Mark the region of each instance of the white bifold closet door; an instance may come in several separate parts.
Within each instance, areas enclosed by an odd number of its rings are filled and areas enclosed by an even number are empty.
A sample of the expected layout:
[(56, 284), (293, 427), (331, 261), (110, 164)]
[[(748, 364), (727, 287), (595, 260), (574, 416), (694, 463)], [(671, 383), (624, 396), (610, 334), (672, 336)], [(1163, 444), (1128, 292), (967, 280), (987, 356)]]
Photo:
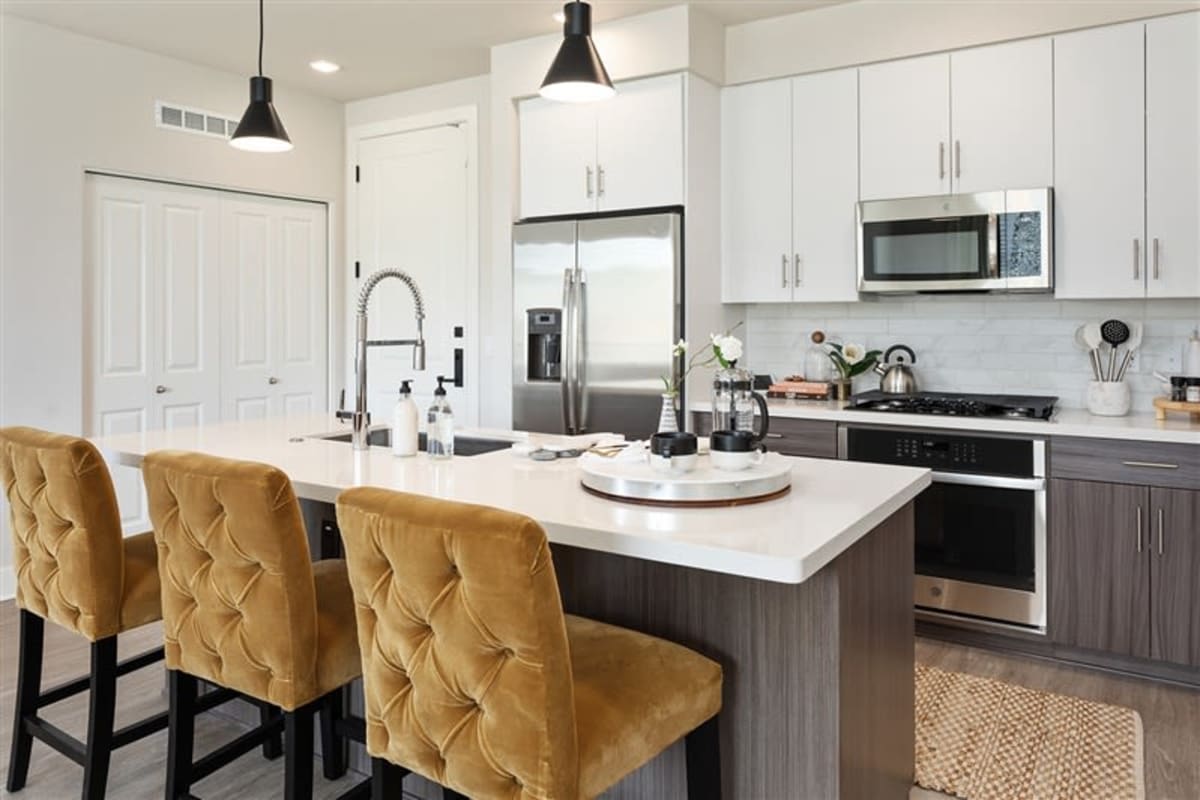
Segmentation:
[[(88, 295), (86, 333), (85, 434), (105, 435), (197, 426), (232, 419), (327, 409), (326, 318), (326, 210), (324, 205), (257, 197), (175, 185), (89, 174), (86, 179), (85, 252)], [(125, 530), (145, 530), (149, 524), (140, 475), (132, 468), (113, 469)]]

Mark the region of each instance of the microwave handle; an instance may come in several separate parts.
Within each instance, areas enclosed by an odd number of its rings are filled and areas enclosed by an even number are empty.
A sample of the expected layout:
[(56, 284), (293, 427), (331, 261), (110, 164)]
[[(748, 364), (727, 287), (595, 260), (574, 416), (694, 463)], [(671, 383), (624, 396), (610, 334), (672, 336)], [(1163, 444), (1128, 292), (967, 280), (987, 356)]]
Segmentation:
[(987, 266), (989, 278), (996, 279), (1000, 278), (999, 259), (999, 215), (994, 213), (988, 215), (987, 222)]

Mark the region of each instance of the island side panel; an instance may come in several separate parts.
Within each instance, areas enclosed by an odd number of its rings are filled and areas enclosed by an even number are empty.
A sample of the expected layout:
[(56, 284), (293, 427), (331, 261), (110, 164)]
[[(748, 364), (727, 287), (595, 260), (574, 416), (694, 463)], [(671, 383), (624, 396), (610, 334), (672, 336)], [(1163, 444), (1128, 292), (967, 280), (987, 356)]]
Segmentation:
[(907, 798), (914, 774), (915, 722), (914, 674), (915, 640), (913, 601), (914, 551), (914, 511), (909, 503), (840, 557), (837, 562), (840, 616), (840, 689), (841, 798)]

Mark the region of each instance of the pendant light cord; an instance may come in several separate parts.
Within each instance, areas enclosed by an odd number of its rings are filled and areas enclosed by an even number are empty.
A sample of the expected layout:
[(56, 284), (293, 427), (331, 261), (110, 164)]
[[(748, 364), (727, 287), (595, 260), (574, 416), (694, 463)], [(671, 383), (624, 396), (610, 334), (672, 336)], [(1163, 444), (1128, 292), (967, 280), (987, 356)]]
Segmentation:
[(259, 0), (259, 33), (258, 56), (258, 75), (262, 78), (263, 70), (262, 64), (263, 58), (264, 26), (264, 0)]

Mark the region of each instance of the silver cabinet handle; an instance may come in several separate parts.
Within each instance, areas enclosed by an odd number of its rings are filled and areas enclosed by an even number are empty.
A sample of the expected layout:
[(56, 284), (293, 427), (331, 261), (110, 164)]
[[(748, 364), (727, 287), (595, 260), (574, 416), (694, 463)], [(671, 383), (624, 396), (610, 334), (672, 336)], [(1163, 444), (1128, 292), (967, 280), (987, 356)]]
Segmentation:
[(1140, 278), (1140, 239), (1136, 237), (1133, 240), (1133, 277), (1135, 280)]
[(1139, 553), (1143, 552), (1142, 508), (1138, 505), (1136, 512), (1136, 544), (1137, 552)]
[(939, 179), (944, 179), (946, 175), (945, 166), (945, 142), (939, 142)]
[(1157, 511), (1157, 545), (1158, 555), (1162, 556), (1164, 552), (1164, 510), (1160, 507)]
[(1031, 491), (1043, 491), (1046, 487), (1046, 479), (1041, 477), (1031, 478), (1020, 478), (1000, 476), (990, 476), (934, 471), (931, 474), (932, 481), (936, 483)]
[(793, 286), (799, 287), (802, 281), (801, 273), (802, 261), (798, 254), (793, 254)]
[(165, 393), (169, 391), (168, 387), (164, 385), (157, 385), (155, 388), (155, 394), (161, 394)]
[(279, 383), (280, 379), (277, 377), (272, 376), (268, 378), (268, 384), (275, 385)]
[(781, 288), (788, 288), (788, 272), (789, 260), (786, 253), (782, 255), (781, 272)]
[(1160, 258), (1159, 254), (1160, 248), (1159, 240), (1156, 236), (1152, 241), (1153, 278), (1156, 280), (1160, 279)]
[(954, 170), (955, 178), (961, 178), (961, 160), (960, 141), (955, 139), (954, 148), (954, 164), (955, 162)]
[(777, 433), (772, 433), (768, 432), (765, 437), (769, 439), (783, 439), (785, 434)]
[(602, 165), (597, 166), (597, 193), (599, 197), (604, 197), (606, 192), (606, 180), (605, 182), (606, 172)]
[(585, 168), (586, 180), (585, 179), (586, 192), (586, 197), (590, 199), (593, 197), (593, 168), (588, 164)]
[(1179, 468), (1178, 464), (1167, 463), (1163, 462), (1129, 461), (1121, 461), (1122, 465), (1130, 467), (1143, 468), (1166, 469), (1174, 470)]

